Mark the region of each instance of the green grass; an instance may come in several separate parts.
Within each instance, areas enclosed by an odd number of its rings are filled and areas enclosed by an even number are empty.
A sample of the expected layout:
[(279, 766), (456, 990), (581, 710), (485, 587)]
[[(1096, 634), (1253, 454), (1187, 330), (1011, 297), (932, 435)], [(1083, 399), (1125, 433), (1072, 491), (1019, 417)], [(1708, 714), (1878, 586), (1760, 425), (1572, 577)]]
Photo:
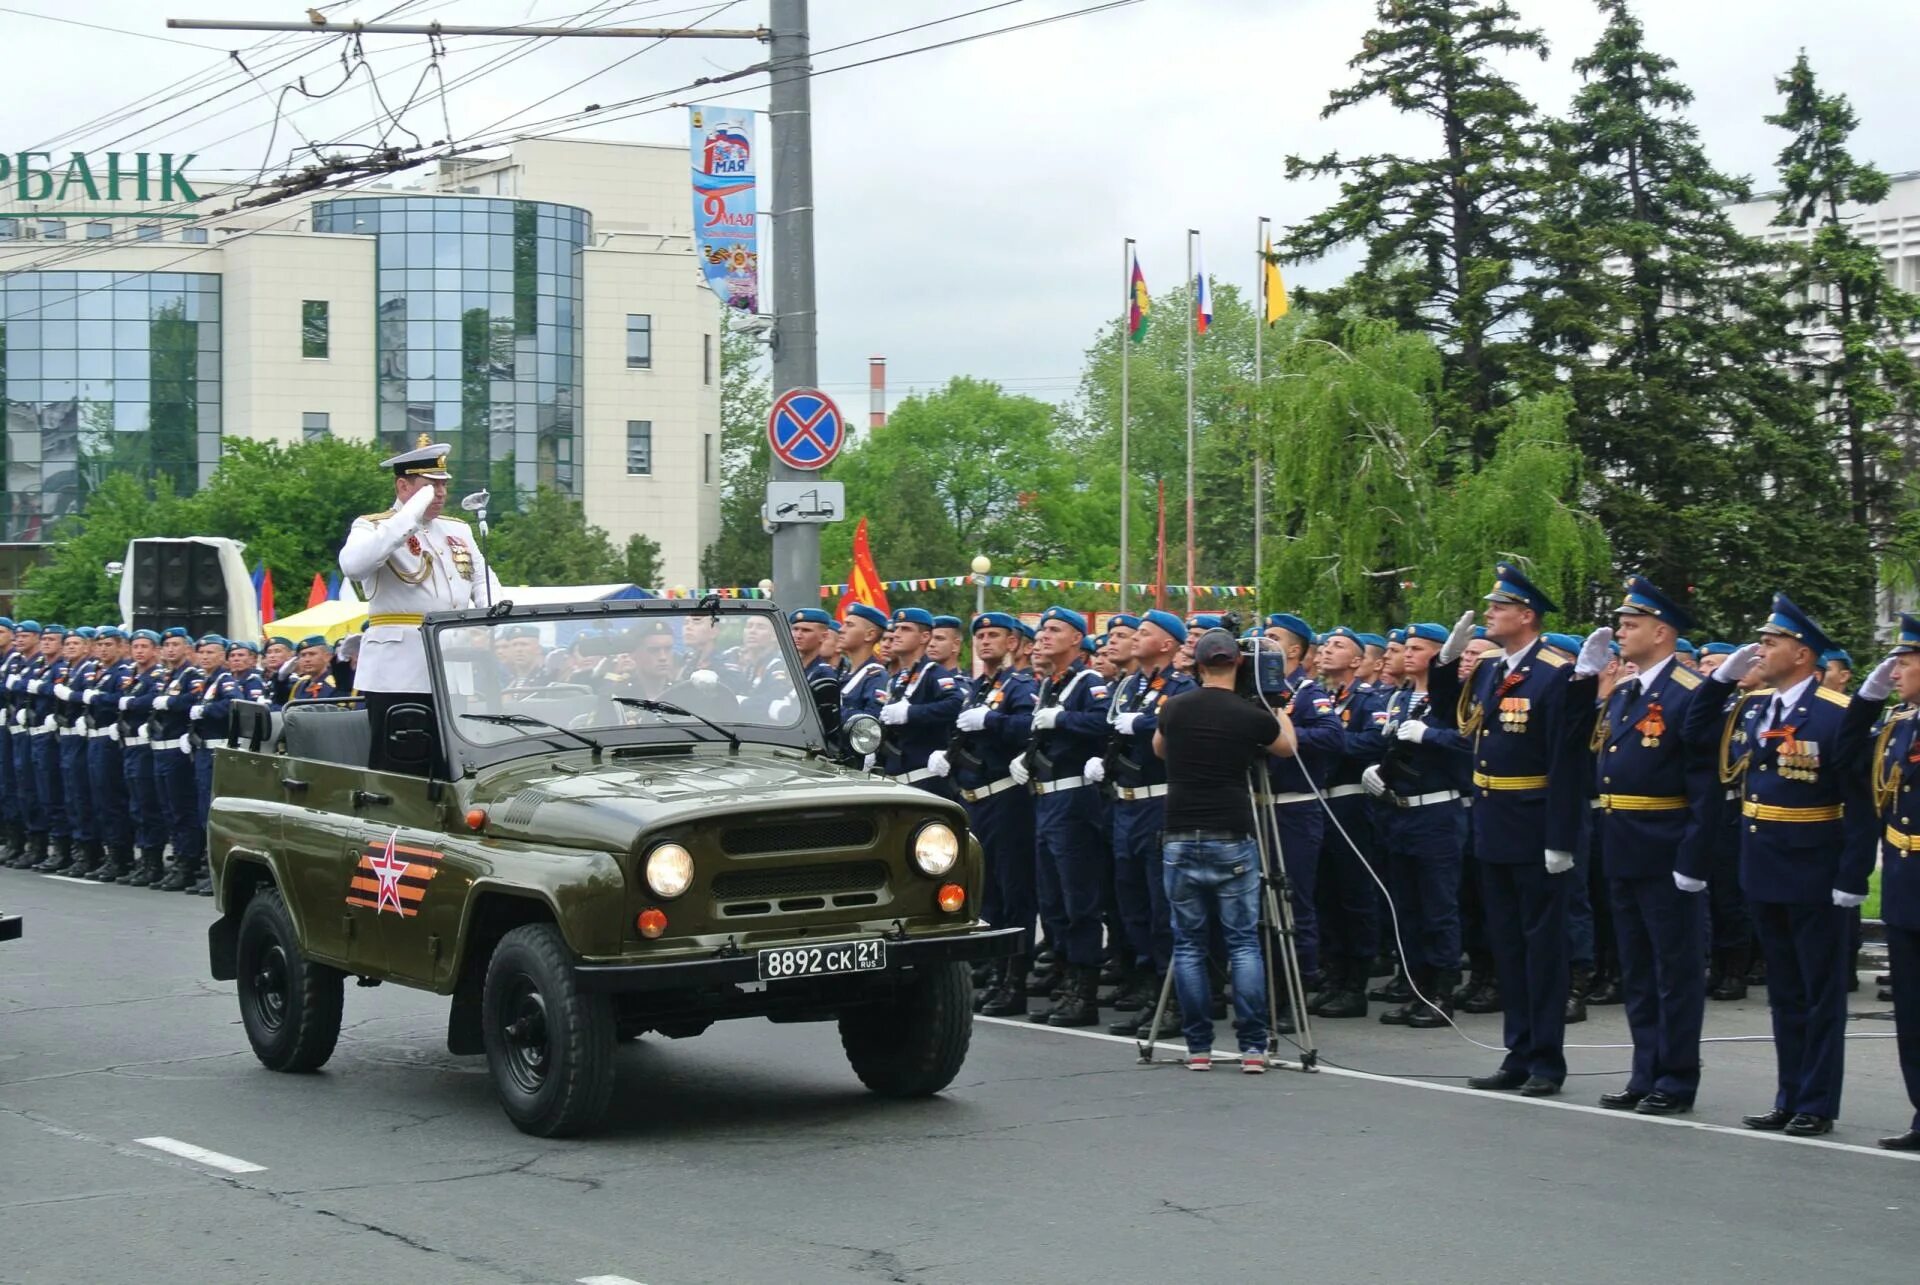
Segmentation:
[(1880, 871), (1876, 868), (1870, 876), (1869, 889), (1867, 899), (1862, 908), (1862, 915), (1868, 919), (1880, 919), (1881, 901)]

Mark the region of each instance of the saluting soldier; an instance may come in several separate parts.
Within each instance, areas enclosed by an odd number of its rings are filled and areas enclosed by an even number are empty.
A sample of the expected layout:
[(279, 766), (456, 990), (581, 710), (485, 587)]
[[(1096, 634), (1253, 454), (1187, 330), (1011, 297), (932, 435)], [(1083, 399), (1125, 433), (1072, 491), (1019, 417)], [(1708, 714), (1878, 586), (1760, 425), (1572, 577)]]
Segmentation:
[(925, 655), (933, 626), (933, 615), (916, 606), (895, 609), (891, 624), (897, 668), (882, 694), (878, 718), (885, 729), (878, 763), (889, 777), (945, 797), (948, 792), (945, 782), (927, 767), (931, 755), (948, 744), (964, 697), (953, 672)]
[[(1784, 593), (1777, 593), (1759, 642), (1745, 644), (1718, 667), (1686, 713), (1683, 735), (1702, 749), (1717, 750), (1721, 781), (1740, 788), (1742, 821), (1740, 871), (1765, 959), (1779, 1085), (1772, 1109), (1742, 1118), (1746, 1127), (1807, 1137), (1828, 1133), (1839, 1113), (1843, 1080), (1847, 982), (1851, 974), (1850, 911), (1864, 902), (1873, 857), (1871, 846), (1850, 842), (1846, 813), (1872, 814), (1869, 774), (1872, 723), (1848, 718), (1849, 697), (1820, 685), (1817, 659), (1834, 646), (1816, 622)], [(1735, 684), (1752, 670), (1760, 673), (1765, 686), (1741, 695)]]
[(291, 690), (297, 676), (296, 651), (292, 640), (284, 636), (275, 635), (267, 637), (261, 659), (262, 676), (268, 685), (270, 702), (273, 710), (280, 710), (291, 697)]
[[(1569, 734), (1590, 744), (1593, 760), (1595, 845), (1603, 857), (1627, 1019), (1635, 1051), (1626, 1088), (1600, 1095), (1600, 1106), (1652, 1115), (1674, 1115), (1692, 1110), (1700, 1078), (1700, 1038), (1704, 1014), (1705, 892), (1711, 867), (1715, 783), (1711, 756), (1687, 745), (1680, 732), (1704, 679), (1681, 663), (1675, 640), (1692, 622), (1686, 610), (1643, 576), (1629, 579), (1625, 599), (1617, 610), (1620, 659), (1635, 668), (1584, 718), (1573, 721)], [(1602, 627), (1583, 641), (1570, 688), (1570, 701), (1593, 701), (1611, 657), (1614, 630)]]
[(1473, 612), (1466, 613), (1451, 632), (1430, 678), (1433, 712), (1469, 739), (1472, 767), (1471, 834), (1485, 916), (1503, 998), (1506, 1055), (1497, 1073), (1468, 1080), (1469, 1087), (1486, 1090), (1515, 1089), (1530, 1097), (1558, 1095), (1566, 1074), (1564, 1031), (1569, 984), (1567, 904), (1587, 780), (1584, 760), (1567, 735), (1570, 661), (1542, 644), (1542, 619), (1557, 608), (1518, 568), (1500, 562), (1486, 611), (1486, 637), (1492, 648), (1464, 683), (1455, 665), (1473, 639)]
[(98, 668), (80, 700), (84, 715), (89, 793), (95, 812), (95, 837), (104, 854), (87, 876), (97, 882), (115, 882), (133, 871), (131, 816), (119, 730), (119, 701), (133, 667), (128, 657), (128, 635), (116, 626), (102, 626), (95, 630)]

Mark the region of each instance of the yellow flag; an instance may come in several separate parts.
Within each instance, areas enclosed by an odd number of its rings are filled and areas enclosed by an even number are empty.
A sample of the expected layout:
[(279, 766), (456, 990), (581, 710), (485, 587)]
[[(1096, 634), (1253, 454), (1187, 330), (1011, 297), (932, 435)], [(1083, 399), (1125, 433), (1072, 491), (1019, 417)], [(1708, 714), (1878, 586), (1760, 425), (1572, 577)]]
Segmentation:
[(1289, 305), (1280, 270), (1272, 259), (1270, 236), (1265, 245), (1266, 256), (1263, 262), (1265, 307), (1265, 322), (1270, 326), (1289, 312)]

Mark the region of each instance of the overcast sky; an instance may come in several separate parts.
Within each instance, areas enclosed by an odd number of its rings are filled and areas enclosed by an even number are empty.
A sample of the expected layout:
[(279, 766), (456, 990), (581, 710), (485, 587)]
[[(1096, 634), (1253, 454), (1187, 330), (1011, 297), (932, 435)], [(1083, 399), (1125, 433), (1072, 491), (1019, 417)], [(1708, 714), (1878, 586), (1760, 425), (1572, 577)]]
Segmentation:
[[(1285, 155), (1432, 147), (1420, 126), (1373, 107), (1321, 121), (1328, 90), (1352, 79), (1346, 66), (1375, 10), (1370, 0), (1145, 0), (1137, 5), (820, 77), (813, 86), (822, 383), (862, 410), (869, 354), (889, 357), (893, 398), (969, 373), (1056, 401), (1070, 395), (1095, 329), (1119, 308), (1122, 237), (1135, 236), (1153, 290), (1172, 288), (1183, 271), (1183, 229), (1201, 228), (1215, 279), (1251, 283), (1255, 217), (1295, 221), (1324, 204), (1329, 191), (1283, 179)], [(314, 90), (338, 79), (338, 60), (311, 37), (167, 31), (167, 16), (300, 19), (299, 0), (21, 0), (0, 7), (0, 34), (15, 72), (0, 83), (0, 112), (16, 149), (32, 146), (198, 152), (197, 170), (257, 168), (267, 147), (272, 95), (301, 72)], [(1778, 107), (1773, 82), (1804, 46), (1828, 89), (1848, 93), (1862, 121), (1854, 149), (1891, 173), (1920, 168), (1919, 103), (1910, 61), (1920, 29), (1915, 0), (1641, 0), (1650, 40), (1698, 95), (1694, 117), (1717, 164), (1769, 188), (1783, 134), (1760, 119)], [(682, 41), (647, 51), (573, 89), (569, 85), (637, 52), (626, 42), (562, 39), (450, 95), (445, 110), (461, 139), (560, 90), (522, 121), (660, 90), (758, 60), (757, 45)], [(1602, 24), (1589, 0), (1515, 0), (1524, 19), (1546, 32), (1550, 61), (1512, 59), (1504, 68), (1546, 111), (1562, 111), (1577, 82), (1569, 63), (1589, 49)], [(977, 8), (990, 0), (812, 0), (812, 36), (818, 50)], [(163, 125), (158, 119), (206, 95), (198, 92), (115, 128), (71, 132), (110, 109), (222, 64), (227, 51), (274, 38), (283, 43), (245, 57), (261, 81)], [(1018, 0), (991, 12), (816, 59), (819, 68), (1081, 8), (1092, 0)], [(415, 0), (403, 16), (466, 23), (556, 21), (588, 9), (594, 0)], [(364, 83), (293, 118), (313, 138), (361, 138), (377, 109)], [(367, 38), (389, 104), (407, 100), (424, 37)], [(586, 136), (678, 144), (686, 138), (685, 112), (669, 110), (587, 131)], [(649, 24), (693, 21), (717, 7), (683, 0), (606, 5), (607, 19)], [(489, 37), (451, 40), (449, 80), (503, 51)], [(727, 5), (708, 25), (751, 27), (765, 22), (764, 0)], [(428, 88), (407, 121), (430, 138), (442, 134), (441, 105)], [(376, 18), (402, 0), (362, 0), (328, 9), (335, 18)], [(27, 10), (202, 45), (205, 51), (138, 36), (65, 25)], [(1339, 276), (1345, 263), (1297, 268), (1289, 278), (1310, 286)], [(673, 95), (764, 106), (763, 92)], [(307, 45), (315, 52), (280, 71), (266, 70)]]

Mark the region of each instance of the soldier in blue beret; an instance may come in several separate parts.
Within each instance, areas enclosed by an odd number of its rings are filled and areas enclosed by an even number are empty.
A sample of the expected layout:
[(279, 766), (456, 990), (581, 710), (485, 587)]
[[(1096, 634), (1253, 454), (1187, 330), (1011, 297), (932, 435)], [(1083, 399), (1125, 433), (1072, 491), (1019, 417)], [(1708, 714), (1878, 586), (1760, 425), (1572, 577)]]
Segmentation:
[[(1818, 657), (1835, 646), (1816, 622), (1784, 593), (1777, 593), (1759, 642), (1745, 644), (1717, 668), (1686, 713), (1683, 734), (1704, 752), (1717, 753), (1721, 782), (1740, 788), (1744, 830), (1741, 835), (1740, 872), (1765, 960), (1779, 1085), (1773, 1107), (1742, 1119), (1749, 1128), (1811, 1138), (1829, 1132), (1840, 1111), (1848, 982), (1851, 972), (1851, 911), (1865, 901), (1873, 854), (1870, 846), (1851, 842), (1847, 811), (1871, 816), (1873, 803), (1868, 787), (1873, 723), (1851, 710), (1848, 697), (1819, 685)], [(1736, 684), (1756, 671), (1766, 686), (1743, 694)]]
[(47, 831), (44, 810), (39, 797), (30, 726), (33, 704), (28, 685), (40, 668), (41, 625), (32, 619), (21, 619), (14, 625), (14, 650), (5, 660), (4, 679), (10, 755), (10, 793), (18, 798), (19, 851), (9, 846), (11, 855), (5, 863), (12, 868), (30, 868), (46, 858)]
[(1830, 690), (1845, 693), (1852, 682), (1854, 665), (1850, 654), (1844, 649), (1836, 647), (1826, 652), (1820, 659), (1821, 684)]
[(0, 716), (4, 716), (4, 727), (0, 734), (0, 867), (9, 867), (26, 854), (26, 836), (22, 799), (13, 779), (12, 743), (15, 732), (11, 696), (6, 693), (6, 683), (26, 661), (21, 651), (23, 636), (17, 632), (12, 618), (0, 615)]
[(117, 739), (120, 747), (129, 820), (129, 835), (137, 855), (130, 871), (114, 880), (127, 886), (146, 887), (163, 877), (163, 857), (169, 831), (155, 781), (148, 724), (151, 714), (151, 703), (169, 674), (159, 663), (162, 635), (150, 629), (134, 630), (130, 640), (129, 667), (114, 702)]
[(809, 685), (817, 680), (830, 680), (836, 678), (833, 666), (826, 660), (824, 654), (834, 621), (826, 611), (816, 608), (800, 608), (789, 614), (791, 636), (802, 661), (804, 679)]
[(91, 808), (95, 857), (85, 876), (97, 882), (116, 882), (131, 875), (134, 865), (131, 803), (127, 794), (123, 748), (118, 733), (118, 702), (132, 669), (126, 632), (115, 626), (104, 626), (95, 630), (93, 671), (81, 681), (70, 680), (77, 708), (75, 722), (81, 733), (88, 799)]
[(1366, 769), (1382, 760), (1388, 697), (1364, 682), (1365, 649), (1360, 635), (1343, 624), (1321, 634), (1317, 654), (1319, 680), (1329, 692), (1342, 732), (1342, 748), (1330, 767), (1324, 795), (1337, 825), (1326, 826), (1319, 855), (1317, 908), (1321, 930), (1322, 988), (1308, 1003), (1312, 1015), (1334, 1018), (1355, 1018), (1367, 1015), (1367, 981), (1378, 946), (1378, 891), (1373, 872), (1379, 857), (1372, 805), (1362, 781)]
[(857, 715), (864, 714), (878, 717), (888, 676), (885, 664), (875, 655), (876, 647), (890, 624), (886, 614), (866, 603), (852, 603), (843, 614), (842, 649), (846, 664), (846, 676), (842, 685), (841, 707), (843, 724)]
[(36, 790), (45, 816), (46, 838), (43, 859), (31, 869), (39, 873), (57, 873), (74, 863), (79, 854), (71, 845), (72, 834), (64, 776), (59, 720), (60, 703), (54, 690), (63, 684), (72, 665), (65, 654), (68, 631), (62, 624), (50, 623), (42, 631), (39, 658), (41, 665), (26, 684), (32, 698), (29, 721), (33, 767), (36, 778)]
[(965, 695), (953, 670), (927, 657), (934, 617), (919, 607), (897, 608), (892, 617), (894, 671), (887, 683), (877, 717), (885, 729), (877, 763), (887, 776), (946, 798), (951, 793), (944, 778), (927, 767), (931, 755), (948, 744)]
[(80, 625), (69, 631), (62, 645), (63, 674), (52, 686), (54, 725), (53, 739), (59, 758), (59, 774), (68, 824), (69, 860), (52, 872), (75, 878), (85, 878), (100, 864), (103, 854), (96, 840), (96, 815), (91, 796), (86, 723), (79, 700), (90, 685), (97, 662), (94, 656), (96, 629)]
[(1564, 1032), (1569, 991), (1568, 906), (1588, 781), (1584, 760), (1565, 733), (1574, 710), (1568, 700), (1574, 662), (1542, 643), (1542, 621), (1556, 606), (1517, 567), (1500, 562), (1487, 601), (1485, 629), (1492, 648), (1464, 682), (1457, 665), (1473, 638), (1473, 612), (1465, 614), (1450, 633), (1429, 680), (1433, 711), (1444, 725), (1460, 732), (1472, 746), (1472, 849), (1478, 868), (1486, 931), (1493, 950), (1504, 1008), (1505, 1059), (1497, 1072), (1467, 1082), (1477, 1089), (1518, 1089), (1526, 1096), (1555, 1096), (1565, 1080)]
[[(207, 673), (199, 667), (193, 643), (185, 630), (170, 629), (164, 634), (163, 655), (167, 662), (167, 678), (150, 703), (149, 737), (155, 785), (167, 823), (173, 860), (167, 871), (147, 887), (160, 891), (186, 891), (198, 880), (204, 835), (198, 811), (191, 738), (191, 712), (208, 683)], [(225, 644), (216, 636), (208, 636), (214, 641), (200, 650), (217, 666)]]
[(1378, 633), (1362, 632), (1357, 635), (1363, 650), (1363, 658), (1359, 674), (1361, 682), (1367, 690), (1380, 689), (1383, 696), (1392, 686), (1383, 681), (1384, 659), (1388, 641), (1384, 635)]

